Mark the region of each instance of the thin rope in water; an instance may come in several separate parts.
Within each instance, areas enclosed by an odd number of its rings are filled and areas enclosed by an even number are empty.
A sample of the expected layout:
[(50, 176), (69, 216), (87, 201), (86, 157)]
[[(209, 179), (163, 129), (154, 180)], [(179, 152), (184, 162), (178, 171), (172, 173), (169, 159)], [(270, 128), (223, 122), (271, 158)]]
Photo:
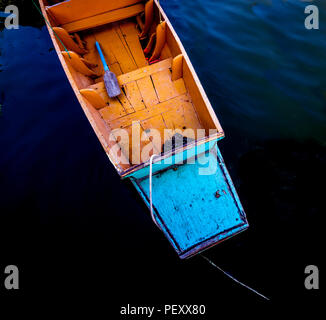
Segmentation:
[(269, 298), (260, 293), (256, 290), (241, 282), (225, 271), (210, 260), (210, 259), (203, 255), (200, 256), (216, 268), (228, 277), (237, 283), (243, 286), (249, 290), (253, 292), (259, 296), (267, 300), (271, 300)]
[(62, 45), (67, 53), (70, 59), (71, 57), (68, 50), (67, 50), (66, 46), (65, 46), (60, 38), (53, 29), (50, 23), (45, 17), (42, 12), (35, 3), (34, 0), (32, 0), (33, 5), (35, 6), (38, 11), (44, 19), (45, 21), (51, 29)]
[[(239, 284), (258, 295), (259, 296), (267, 300), (271, 300), (265, 296), (254, 289), (245, 284), (238, 280), (218, 266), (208, 258), (205, 256), (201, 254), (201, 257), (228, 277), (234, 281)], [(152, 193), (152, 170), (153, 160), (156, 156), (160, 156), (156, 154), (154, 154), (150, 157), (149, 168), (149, 183), (150, 203), (150, 211), (151, 217), (156, 226), (160, 229), (161, 229), (155, 217), (153, 212)]]

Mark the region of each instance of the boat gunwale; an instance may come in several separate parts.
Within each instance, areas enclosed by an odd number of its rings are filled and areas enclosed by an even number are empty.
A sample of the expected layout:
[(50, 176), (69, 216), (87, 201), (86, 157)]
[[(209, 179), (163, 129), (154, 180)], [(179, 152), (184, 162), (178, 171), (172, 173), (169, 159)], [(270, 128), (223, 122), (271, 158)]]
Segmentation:
[(160, 12), (165, 21), (169, 28), (174, 38), (178, 44), (180, 50), (187, 64), (196, 84), (205, 103), (208, 112), (212, 118), (213, 122), (216, 127), (211, 129), (217, 129), (219, 133), (220, 132), (224, 132), (215, 112), (203, 88), (195, 70), (187, 53), (178, 35), (174, 29), (170, 21), (165, 13), (163, 9), (160, 5), (158, 0), (154, 0), (155, 3), (157, 8)]

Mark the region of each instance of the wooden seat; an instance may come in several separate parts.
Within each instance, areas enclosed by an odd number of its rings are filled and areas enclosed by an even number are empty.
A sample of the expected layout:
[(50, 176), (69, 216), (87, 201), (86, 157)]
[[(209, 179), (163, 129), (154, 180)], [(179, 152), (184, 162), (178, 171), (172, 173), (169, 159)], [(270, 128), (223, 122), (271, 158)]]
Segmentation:
[[(170, 99), (177, 97), (186, 93), (186, 90), (184, 82), (182, 78), (172, 82), (171, 72), (170, 70), (172, 63), (172, 59), (169, 58), (154, 64), (120, 75), (117, 77), (119, 85), (122, 87), (123, 93), (118, 98), (118, 99), (122, 104), (127, 114), (151, 108)], [(107, 95), (103, 80), (99, 82), (89, 86), (88, 89), (93, 89), (100, 95), (105, 102), (111, 103), (117, 99), (110, 99)], [(111, 120), (113, 116), (111, 115)]]
[(151, 65), (146, 66), (138, 69), (134, 71), (129, 72), (122, 75), (118, 76), (118, 81), (120, 85), (124, 85), (130, 82), (138, 80), (147, 76), (150, 76), (155, 73), (171, 68), (172, 64), (172, 58), (169, 58)]
[(93, 28), (101, 26), (110, 23), (118, 21), (135, 16), (144, 11), (144, 4), (136, 4), (136, 5), (107, 12), (91, 17), (65, 24), (62, 27), (66, 30), (71, 33)]
[(137, 15), (144, 11), (144, 4), (139, 0), (97, 0), (96, 4), (90, 1), (84, 0), (69, 0), (51, 6), (47, 6), (46, 10), (57, 26), (60, 26), (70, 33), (93, 28), (106, 24), (126, 19)]

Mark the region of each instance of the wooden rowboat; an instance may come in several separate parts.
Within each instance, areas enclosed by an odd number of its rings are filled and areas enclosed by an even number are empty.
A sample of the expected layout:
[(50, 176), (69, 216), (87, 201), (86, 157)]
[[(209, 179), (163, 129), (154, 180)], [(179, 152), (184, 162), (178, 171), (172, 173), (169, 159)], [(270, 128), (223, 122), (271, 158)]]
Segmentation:
[[(152, 218), (166, 236), (181, 258), (189, 257), (246, 229), (248, 225), (245, 214), (216, 142), (224, 137), (224, 132), (204, 91), (183, 46), (167, 17), (157, 1), (121, 0), (74, 0), (60, 1), (40, 0), (41, 10), (48, 23), (48, 29), (63, 68), (85, 114), (115, 169), (122, 178), (129, 178), (145, 202), (152, 210)], [(110, 70), (116, 74), (122, 93), (117, 98), (108, 98), (103, 81), (103, 67), (95, 47), (96, 40), (100, 43)]]

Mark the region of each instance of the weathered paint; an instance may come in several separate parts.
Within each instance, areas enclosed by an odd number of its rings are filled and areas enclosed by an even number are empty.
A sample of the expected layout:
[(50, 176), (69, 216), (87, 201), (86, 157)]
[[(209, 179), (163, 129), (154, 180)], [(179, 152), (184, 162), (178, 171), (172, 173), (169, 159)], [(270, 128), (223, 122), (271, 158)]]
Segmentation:
[[(186, 163), (153, 175), (152, 194), (154, 213), (158, 224), (181, 258), (185, 258), (195, 254), (209, 247), (246, 229), (248, 225), (245, 214), (217, 145), (215, 145), (212, 149), (197, 157), (193, 164)], [(144, 201), (149, 207), (149, 181), (148, 176), (141, 179), (131, 179)], [(203, 165), (204, 157), (211, 163), (215, 162), (216, 166), (211, 166), (209, 174), (205, 175), (199, 174), (199, 169), (207, 167)]]

